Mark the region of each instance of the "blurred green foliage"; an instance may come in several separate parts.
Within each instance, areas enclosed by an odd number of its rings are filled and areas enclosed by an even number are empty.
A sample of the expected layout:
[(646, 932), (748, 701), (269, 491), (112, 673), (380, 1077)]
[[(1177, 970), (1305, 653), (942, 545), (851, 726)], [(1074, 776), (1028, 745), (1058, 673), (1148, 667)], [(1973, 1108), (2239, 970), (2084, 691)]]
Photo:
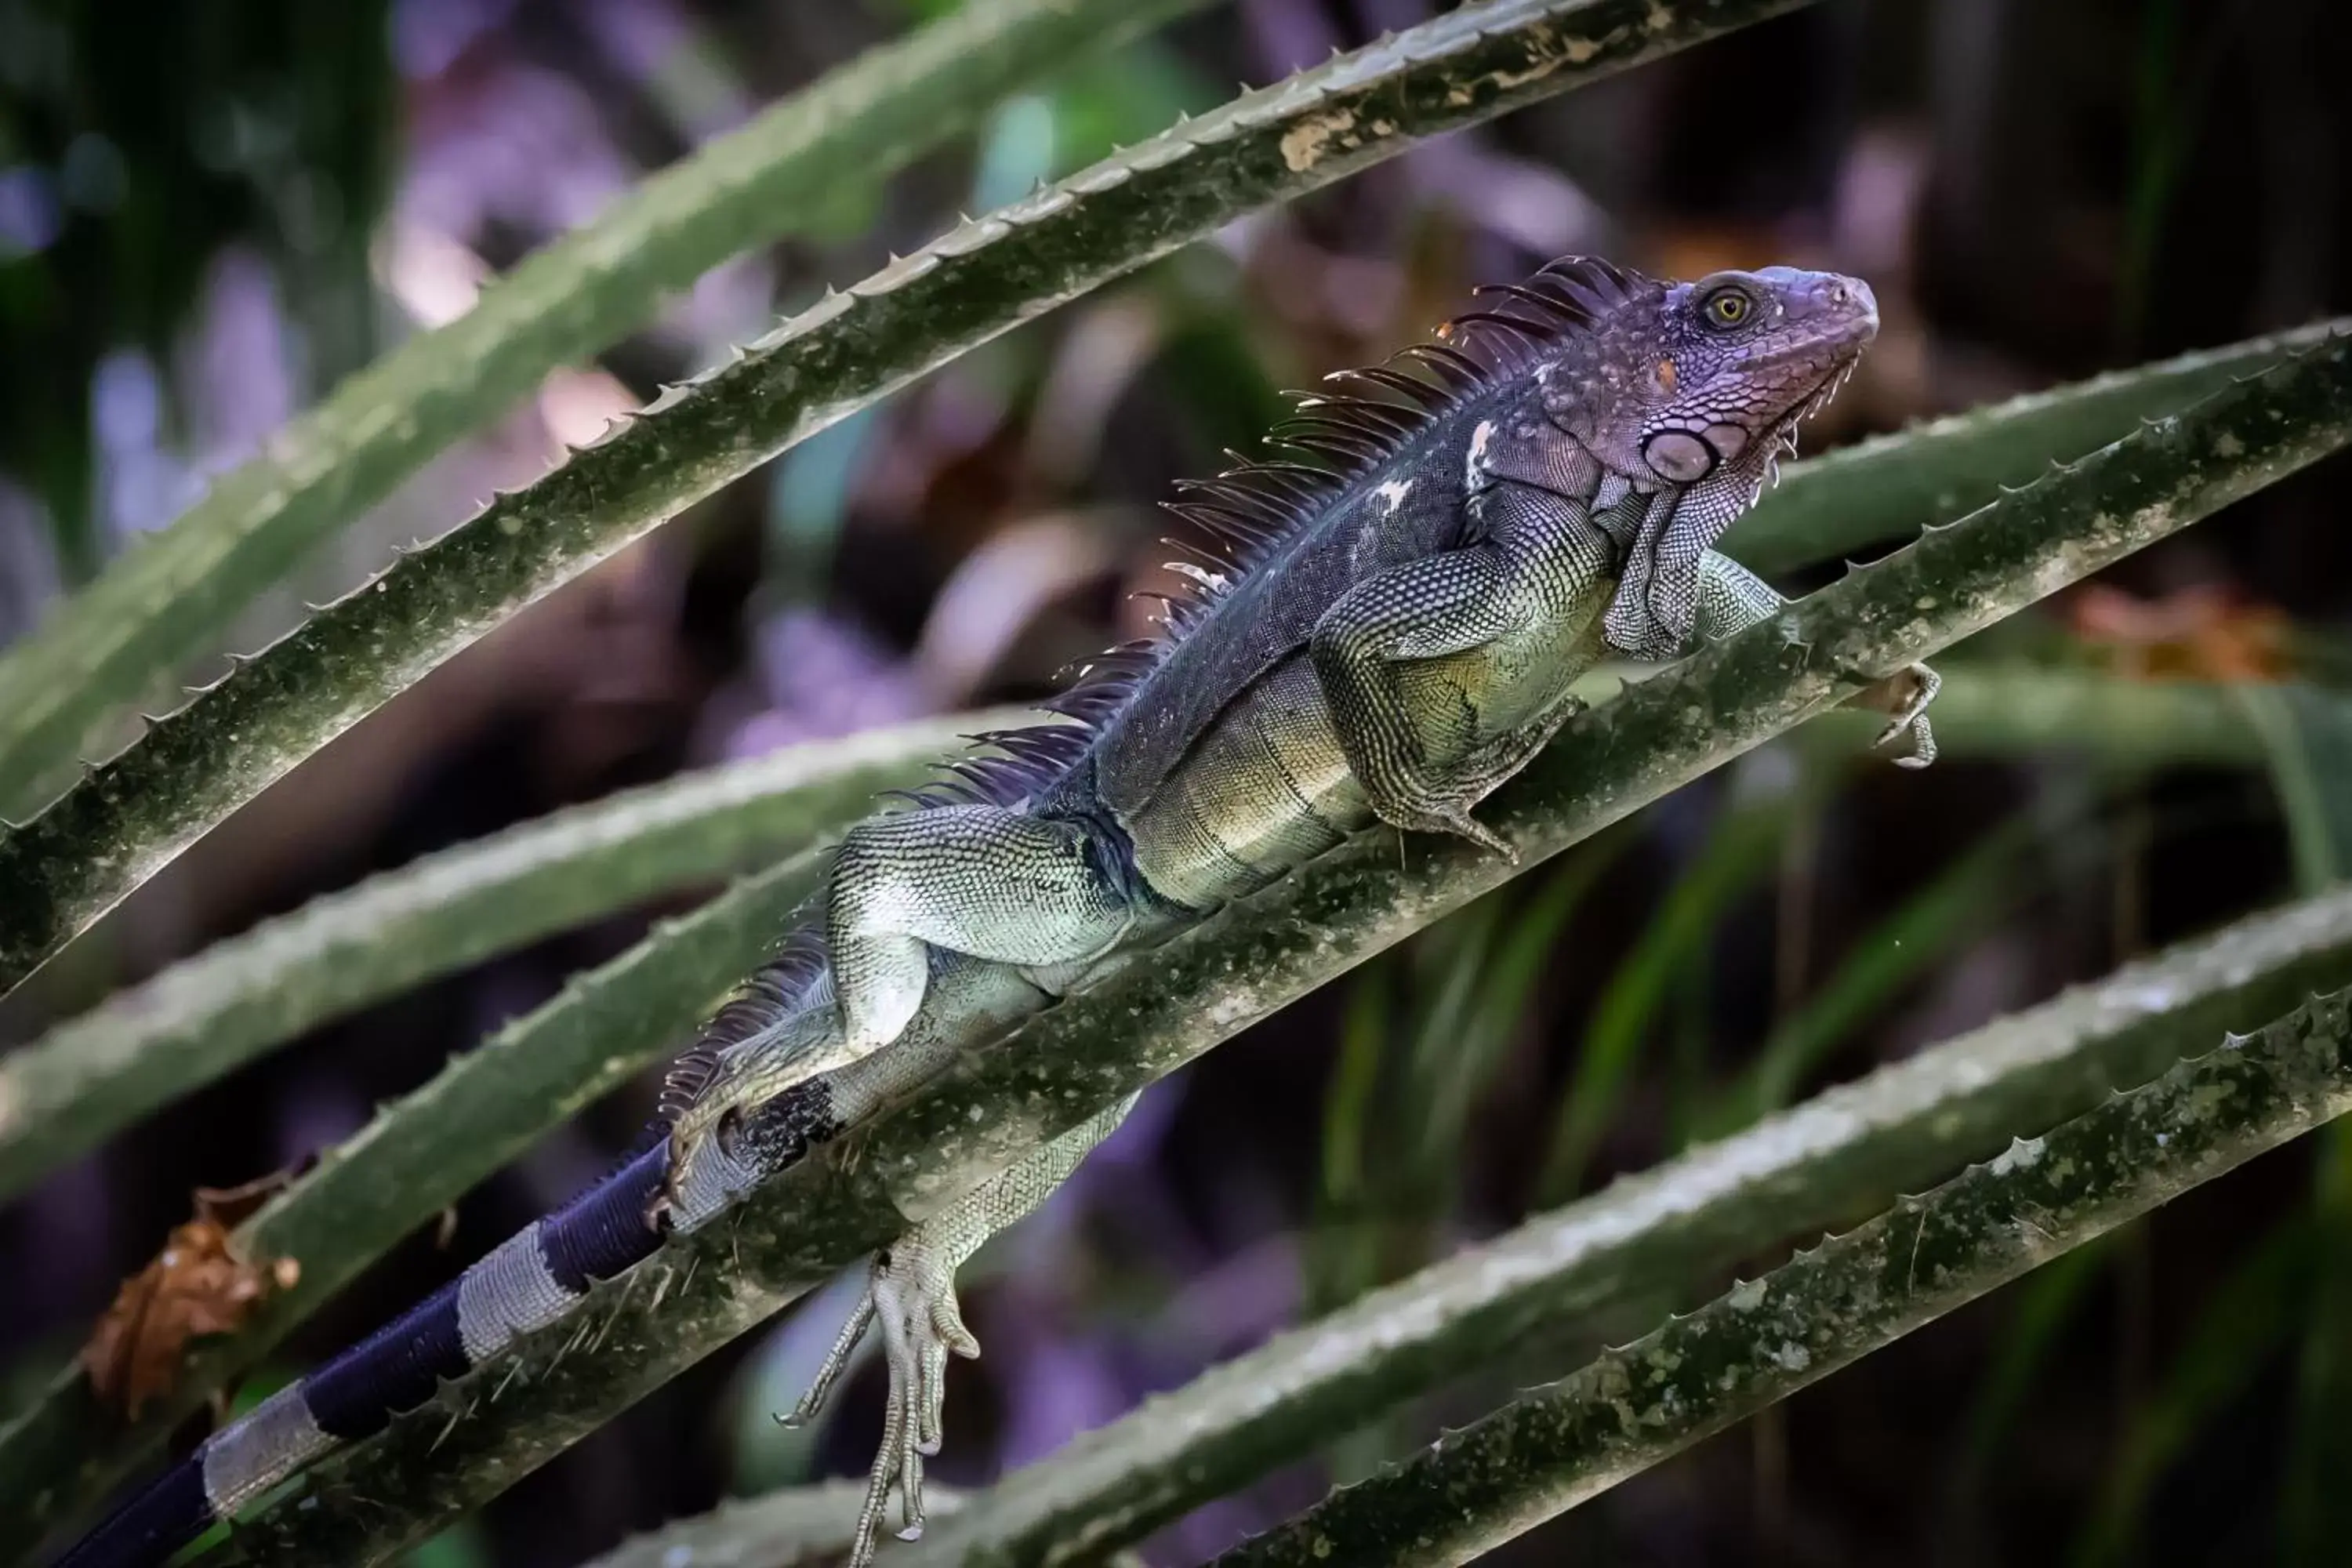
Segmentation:
[(159, 0), (127, 5), (62, 0), (0, 0), (0, 471), (25, 486), (47, 509), (67, 580), (87, 579), (107, 552), (102, 524), (93, 514), (89, 402), (78, 394), (107, 354), (129, 348), (163, 355), (223, 247), (249, 244), (269, 258), (307, 334), (305, 381), (320, 388), (368, 358), (373, 338), (366, 245), (386, 187), (396, 86), (388, 50), (388, 0), (257, 0), (234, 5)]

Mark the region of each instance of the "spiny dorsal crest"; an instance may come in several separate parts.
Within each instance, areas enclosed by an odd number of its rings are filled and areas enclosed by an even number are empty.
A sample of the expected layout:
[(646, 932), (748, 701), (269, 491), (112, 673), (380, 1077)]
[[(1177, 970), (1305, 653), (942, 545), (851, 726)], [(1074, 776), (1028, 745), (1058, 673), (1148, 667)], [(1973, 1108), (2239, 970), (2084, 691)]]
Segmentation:
[(1041, 793), (1061, 777), (1090, 744), (1091, 732), (1123, 707), (1169, 647), (1187, 635), (1223, 595), (1256, 570), (1332, 503), (1443, 416), (1590, 331), (1620, 305), (1654, 287), (1648, 279), (1598, 258), (1569, 256), (1548, 264), (1523, 282), (1478, 289), (1483, 304), (1441, 324), (1431, 341), (1407, 347), (1381, 365), (1336, 373), (1326, 379), (1336, 390), (1291, 394), (1296, 410), (1267, 435), (1268, 455), (1255, 459), (1230, 453), (1234, 465), (1212, 479), (1181, 482), (1167, 508), (1194, 525), (1205, 539), (1166, 542), (1192, 558), (1170, 563), (1184, 581), (1177, 593), (1159, 595), (1164, 636), (1118, 646), (1086, 663), (1064, 689), (1040, 706), (1079, 721), (969, 737), (991, 751), (942, 763), (949, 777), (900, 795), (920, 806), (979, 803), (1014, 805)]
[(788, 930), (776, 953), (739, 985), (720, 1009), (703, 1025), (691, 1046), (674, 1059), (666, 1071), (657, 1097), (656, 1120), (666, 1126), (701, 1094), (718, 1072), (723, 1052), (766, 1030), (792, 1012), (806, 990), (824, 971), (826, 953), (822, 932), (813, 922), (803, 921)]
[(1549, 263), (1522, 283), (1485, 287), (1475, 293), (1495, 300), (1493, 307), (1467, 310), (1439, 326), (1432, 341), (1405, 348), (1381, 365), (1334, 373), (1326, 381), (1348, 391), (1293, 392), (1297, 411), (1268, 434), (1268, 446), (1299, 454), (1307, 460), (1245, 459), (1211, 479), (1180, 482), (1178, 499), (1164, 504), (1207, 534), (1209, 545), (1169, 542), (1193, 552), (1185, 607), (1171, 617), (1171, 631), (1181, 635), (1214, 598), (1247, 575), (1338, 496), (1380, 467), (1436, 419), (1591, 329), (1618, 306), (1650, 286), (1648, 279), (1598, 258), (1569, 257)]
[[(1213, 479), (1184, 482), (1168, 508), (1201, 529), (1210, 542), (1170, 542), (1195, 557), (1174, 566), (1187, 584), (1176, 595), (1160, 595), (1166, 636), (1118, 645), (1087, 662), (1066, 688), (1041, 706), (1077, 722), (983, 732), (966, 737), (983, 750), (942, 763), (945, 776), (915, 789), (890, 791), (919, 809), (969, 804), (1016, 806), (1050, 788), (1085, 754), (1096, 731), (1125, 705), (1171, 647), (1192, 629), (1223, 594), (1265, 563), (1284, 542), (1441, 416), (1590, 331), (1620, 305), (1655, 285), (1598, 258), (1569, 257), (1551, 262), (1523, 282), (1476, 290), (1494, 305), (1464, 312), (1440, 326), (1431, 341), (1406, 348), (1381, 365), (1336, 373), (1326, 381), (1347, 390), (1294, 394), (1296, 412), (1269, 434), (1268, 446), (1289, 456), (1241, 457)], [(723, 1051), (771, 1026), (796, 1003), (826, 963), (822, 935), (812, 924), (793, 930), (777, 956), (748, 979), (670, 1069), (660, 1100), (667, 1116), (701, 1092)]]

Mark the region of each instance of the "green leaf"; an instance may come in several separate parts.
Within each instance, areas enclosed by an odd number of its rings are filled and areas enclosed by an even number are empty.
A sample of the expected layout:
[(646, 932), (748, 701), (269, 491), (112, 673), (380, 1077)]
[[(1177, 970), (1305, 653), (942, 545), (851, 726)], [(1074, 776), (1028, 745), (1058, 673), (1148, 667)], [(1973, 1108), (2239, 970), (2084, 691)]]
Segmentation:
[[(842, 1481), (777, 1491), (748, 1500), (730, 1500), (709, 1513), (669, 1524), (593, 1560), (584, 1568), (836, 1568), (845, 1560), (866, 1489), (865, 1484)], [(925, 1494), (933, 1520), (953, 1517), (966, 1508), (970, 1494), (927, 1481)], [(1142, 1568), (1139, 1559), (1124, 1552), (1101, 1560), (1105, 1568)]]
[[(711, 1512), (674, 1523), (634, 1539), (587, 1564), (589, 1568), (837, 1568), (848, 1549), (866, 1489), (864, 1482), (838, 1481), (772, 1492), (749, 1500), (730, 1500)], [(938, 1517), (951, 1517), (964, 1507), (964, 1495), (935, 1484), (926, 1485), (926, 1499)]]
[(1416, 1459), (1329, 1497), (1304, 1515), (1215, 1559), (1218, 1568), (1405, 1568), (1464, 1563), (2141, 1214), (2352, 1108), (2352, 992), (2309, 1001), (2249, 1037), (2238, 1037), (2001, 1154), (1776, 1268), (1447, 1437)]
[(1258, 207), (1331, 183), (1415, 143), (1806, 3), (1800, 0), (1487, 0), (1243, 97), (940, 239), (803, 313), (709, 376), (670, 392), (564, 466), (415, 553), (208, 689), (0, 844), (0, 992), (13, 984), (198, 837), (302, 759), (510, 615), (790, 446), (1008, 330)]
[(935, 1212), (1088, 1117), (1510, 877), (1901, 668), (2352, 441), (2352, 342), (2332, 342), (2173, 420), (2166, 420), (1862, 570), (1579, 719), (1481, 814), (1518, 855), (1517, 862), (1442, 841), (1399, 863), (1393, 834), (1372, 828), (1148, 952), (1134, 955), (1005, 1035), (974, 1018), (957, 1064), (846, 1139), (762, 1183), (739, 1205), (588, 1293), (568, 1314), (310, 1471), (302, 1506), (274, 1510), (243, 1526), (239, 1547), (259, 1563), (372, 1563), (486, 1500), (640, 1396), (856, 1258), (902, 1234), (908, 1214)]
[(1530, 995), (1551, 960), (1558, 932), (1632, 836), (1618, 833), (1593, 843), (1569, 858), (1528, 899), (1501, 889), (1423, 933), (1405, 951), (1368, 967), (1350, 988), (1329, 1089), (1323, 1134), (1323, 1179), (1306, 1256), (1307, 1294), (1312, 1310), (1328, 1310), (1422, 1264), (1461, 1181), (1463, 1142), (1475, 1109), (1508, 1058)]
[(1489, 954), (1483, 944), (1476, 963), (1461, 963), (1449, 978), (1443, 1008), (1433, 1008), (1419, 1032), (1412, 1061), (1415, 1076), (1413, 1103), (1420, 1110), (1419, 1125), (1398, 1131), (1414, 1142), (1411, 1155), (1433, 1173), (1451, 1178), (1460, 1171), (1459, 1151), (1474, 1104), (1503, 1065), (1506, 1049), (1527, 1013), (1527, 1001), (1555, 956), (1557, 933), (1629, 843), (1629, 835), (1614, 835), (1591, 845), (1521, 905), (1508, 910), (1508, 927)]
[(866, 54), (645, 183), (587, 226), (545, 247), (486, 290), (467, 315), (402, 344), (271, 438), (262, 455), (220, 479), (194, 510), (123, 557), (0, 663), (0, 815), (16, 808), (37, 781), (68, 765), (96, 722), (211, 647), (241, 606), (450, 443), (496, 417), (554, 368), (596, 353), (649, 320), (662, 299), (740, 251), (781, 238), (845, 183), (872, 182), (973, 127), (997, 100), (1081, 57), (1207, 0), (974, 0), (938, 24)]
[(910, 724), (844, 740), (805, 745), (619, 795), (434, 854), (275, 918), (161, 973), (0, 1059), (0, 1200), (140, 1117), (324, 1022), (483, 959), (639, 903), (721, 879), (803, 847), (812, 837), (866, 814), (875, 793), (919, 780), (934, 759), (961, 749), (962, 734), (1037, 720), (1009, 710)]
[(2051, 1262), (2018, 1286), (2008, 1304), (2011, 1312), (1988, 1370), (1975, 1380), (1979, 1390), (1965, 1422), (1959, 1457), (1949, 1480), (1963, 1507), (1979, 1507), (1979, 1492), (2011, 1426), (2033, 1393), (2042, 1366), (2116, 1249), (2115, 1238), (2083, 1245)]
[[(1391, 1205), (1387, 1168), (1379, 1156), (1379, 1141), (1395, 1126), (1382, 1089), (1397, 1036), (1392, 1016), (1399, 977), (1389, 963), (1369, 966), (1351, 986), (1340, 1020), (1339, 1050), (1325, 1097), (1320, 1167), (1321, 1180), (1302, 1258), (1305, 1297), (1311, 1310), (1327, 1310), (1354, 1298), (1381, 1279)], [(1455, 917), (1456, 921), (1475, 918), (1475, 907)]]
[(1985, 837), (1862, 937), (1828, 981), (1770, 1031), (1741, 1081), (1731, 1089), (1707, 1124), (1714, 1132), (1744, 1123), (1786, 1104), (1801, 1079), (1889, 996), (1963, 940), (1987, 928), (2011, 891), (2014, 861), (2045, 835), (2048, 826), (2020, 815)]
[(2307, 892), (2326, 887), (2352, 874), (2352, 793), (2344, 783), (2352, 765), (2352, 700), (2340, 693), (2304, 686), (2244, 684), (2229, 689), (2264, 748), (2275, 792), (2286, 822), (2298, 885)]
[[(2084, 1568), (2132, 1561), (2142, 1510), (2148, 1494), (2214, 1412), (2241, 1394), (2289, 1342), (2298, 1318), (2310, 1300), (2315, 1237), (2306, 1218), (2298, 1216), (2276, 1226), (2258, 1242), (2251, 1255), (2211, 1290), (2161, 1387), (2145, 1406), (2134, 1411), (2090, 1520), (2074, 1545), (2072, 1561)], [(2328, 1042), (2326, 1008), (2340, 996), (2315, 1001), (2297, 1013), (2314, 1015), (2305, 1051)], [(2249, 1108), (2221, 1099), (2209, 1120), (2231, 1122)], [(2274, 1032), (2273, 1028), (2248, 1042), (2246, 1054)]]
[(1956, 518), (2041, 475), (2054, 462), (2069, 461), (2131, 433), (2144, 420), (2177, 414), (2215, 392), (2346, 330), (2352, 318), (2340, 319), (2116, 372), (1874, 437), (1789, 467), (1780, 484), (1730, 529), (1723, 547), (1741, 562), (1766, 574), (1832, 558)]
[(1717, 816), (1710, 838), (1661, 902), (1656, 913), (1604, 988), (1584, 1031), (1575, 1071), (1556, 1111), (1554, 1130), (1538, 1184), (1541, 1203), (1558, 1203), (1572, 1194), (1622, 1097), (1654, 1021), (1683, 974), (1704, 963), (1704, 948), (1727, 906), (1750, 888), (1772, 867), (1799, 801), (1782, 798), (1734, 806)]
[(2352, 977), (2352, 893), (2340, 893), (2242, 921), (1941, 1044), (1523, 1225), (1248, 1352), (996, 1484), (964, 1519), (937, 1526), (896, 1568), (1046, 1561), (1064, 1542), (1134, 1542), (1215, 1497), (1323, 1448), (1331, 1437), (1474, 1373), (1513, 1366), (1706, 1273), (1937, 1180), (1966, 1161), (1992, 1154), (2019, 1125), (2093, 1107), (2116, 1088), (2144, 1082), (2231, 1025), (2245, 1025)]
[(2313, 1206), (2304, 1237), (2310, 1277), (2297, 1361), (2294, 1423), (2282, 1489), (2283, 1557), (2298, 1564), (2330, 1563), (2352, 1526), (2352, 1499), (2342, 1483), (2352, 1462), (2352, 1129), (2341, 1124), (2328, 1131), (2317, 1158)]

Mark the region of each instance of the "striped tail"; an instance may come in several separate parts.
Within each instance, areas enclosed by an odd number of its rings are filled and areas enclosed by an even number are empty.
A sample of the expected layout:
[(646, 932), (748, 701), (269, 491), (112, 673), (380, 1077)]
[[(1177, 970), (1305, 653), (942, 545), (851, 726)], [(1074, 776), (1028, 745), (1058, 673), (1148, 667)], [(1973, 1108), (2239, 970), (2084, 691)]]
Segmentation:
[[(220, 1430), (130, 1500), (60, 1559), (56, 1568), (156, 1568), (205, 1529), (283, 1482), (339, 1445), (382, 1431), (394, 1414), (420, 1405), (432, 1396), (439, 1381), (457, 1377), (503, 1350), (514, 1338), (555, 1321), (581, 1300), (593, 1281), (615, 1275), (656, 1250), (663, 1238), (646, 1222), (646, 1205), (667, 1172), (667, 1142), (659, 1141), (558, 1212), (533, 1223), (470, 1267), (458, 1279), (367, 1339)], [(715, 1191), (687, 1205), (695, 1218), (726, 1201)], [(730, 1169), (711, 1174), (730, 1188), (742, 1174)]]
[[(830, 1007), (822, 944), (806, 924), (788, 931), (776, 957), (752, 974), (673, 1067), (664, 1089), (665, 1114), (654, 1121), (640, 1152), (570, 1203), (518, 1233), (403, 1316), (215, 1434), (84, 1537), (53, 1568), (158, 1568), (184, 1544), (342, 1444), (372, 1436), (433, 1396), (439, 1381), (458, 1377), (502, 1352), (516, 1338), (555, 1322), (581, 1300), (594, 1281), (615, 1276), (656, 1251), (664, 1238), (647, 1218), (668, 1174), (669, 1127), (677, 1104), (698, 1092), (724, 1049), (754, 1037), (768, 1037), (791, 1020)], [(722, 1211), (763, 1176), (787, 1166), (845, 1125), (831, 1085), (812, 1079), (780, 1097), (740, 1129), (734, 1150), (717, 1139), (698, 1153), (682, 1192), (667, 1194), (667, 1228), (688, 1232)]]

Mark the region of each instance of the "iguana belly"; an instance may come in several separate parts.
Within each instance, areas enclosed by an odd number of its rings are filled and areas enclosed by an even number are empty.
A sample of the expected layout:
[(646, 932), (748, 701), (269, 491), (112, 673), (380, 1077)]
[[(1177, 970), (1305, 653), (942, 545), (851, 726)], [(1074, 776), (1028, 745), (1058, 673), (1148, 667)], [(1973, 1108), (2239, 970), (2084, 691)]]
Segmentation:
[(1205, 908), (1264, 885), (1286, 870), (1328, 849), (1370, 819), (1366, 800), (1351, 773), (1304, 650), (1283, 660), (1223, 711), (1142, 805), (1124, 816), (1138, 868), (1159, 894), (1191, 908)]
[[(1157, 893), (1180, 904), (1201, 910), (1263, 886), (1285, 871), (1328, 850), (1372, 818), (1365, 795), (1350, 771), (1311, 665), (1303, 651), (1282, 661), (1218, 718), (1140, 807), (1123, 816), (1138, 868)], [(1423, 661), (1406, 674), (1424, 756), (1457, 757), (1551, 710), (1598, 655), (1602, 615), (1614, 584), (1602, 583), (1565, 613), (1467, 653)]]

